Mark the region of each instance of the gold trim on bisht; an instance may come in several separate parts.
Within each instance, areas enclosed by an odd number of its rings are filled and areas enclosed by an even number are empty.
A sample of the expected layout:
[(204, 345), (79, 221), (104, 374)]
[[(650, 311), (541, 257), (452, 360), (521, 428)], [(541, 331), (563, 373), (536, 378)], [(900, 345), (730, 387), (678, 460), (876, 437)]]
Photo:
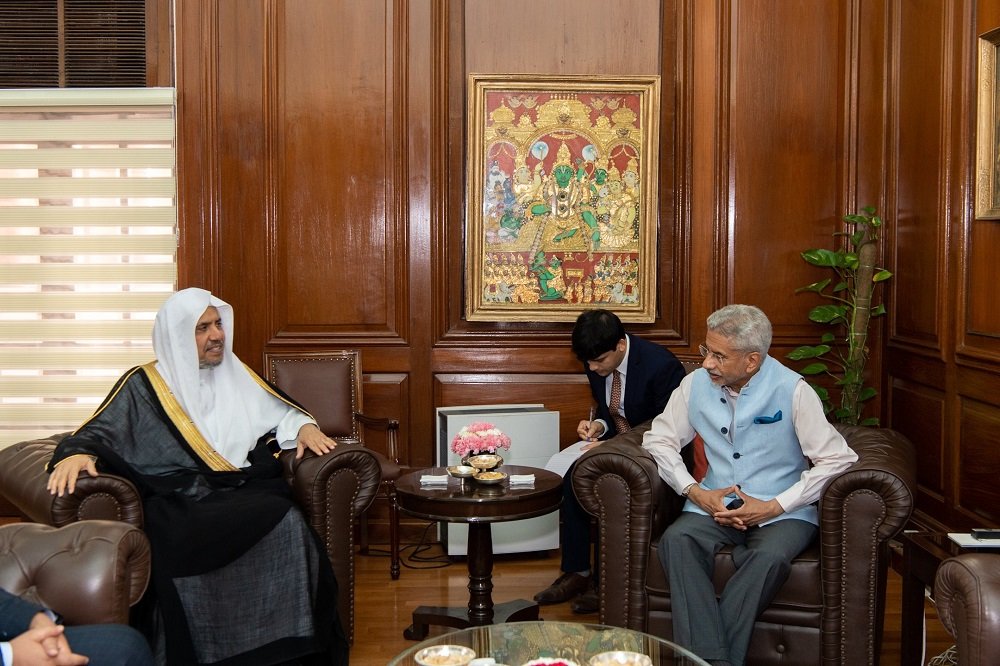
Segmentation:
[(160, 373), (155, 369), (156, 361), (142, 365), (142, 368), (150, 380), (154, 390), (169, 418), (196, 454), (214, 471), (240, 471), (233, 465), (213, 448), (200, 432), (181, 406)]

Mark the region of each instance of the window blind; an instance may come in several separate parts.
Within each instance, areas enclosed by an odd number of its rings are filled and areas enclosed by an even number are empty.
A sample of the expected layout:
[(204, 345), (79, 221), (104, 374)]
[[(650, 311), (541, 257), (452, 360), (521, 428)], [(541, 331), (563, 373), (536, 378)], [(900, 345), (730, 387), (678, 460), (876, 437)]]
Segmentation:
[(176, 286), (176, 210), (174, 90), (161, 88), (131, 89), (78, 89), (0, 90), (0, 446), (77, 428), (91, 414), (124, 370), (152, 359), (150, 335), (156, 311)]

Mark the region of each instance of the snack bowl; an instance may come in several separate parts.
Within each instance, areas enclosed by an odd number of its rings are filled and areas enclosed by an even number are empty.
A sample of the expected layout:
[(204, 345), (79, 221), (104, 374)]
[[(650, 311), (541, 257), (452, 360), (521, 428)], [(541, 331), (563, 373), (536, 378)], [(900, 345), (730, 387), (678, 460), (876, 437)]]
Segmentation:
[(457, 645), (439, 645), (425, 648), (417, 652), (413, 659), (422, 666), (466, 666), (477, 654), (469, 647)]
[(498, 484), (507, 479), (508, 475), (502, 472), (492, 471), (480, 471), (473, 477), (478, 483), (489, 484)]
[(466, 478), (474, 476), (478, 470), (474, 467), (467, 465), (456, 465), (447, 467), (448, 474), (457, 478)]
[(568, 659), (558, 658), (537, 658), (524, 663), (522, 666), (578, 666), (577, 663)]
[(480, 454), (469, 457), (465, 462), (478, 469), (492, 469), (499, 466), (503, 463), (503, 458), (496, 454)]
[(652, 666), (652, 659), (646, 655), (640, 653), (627, 651), (609, 651), (597, 655), (591, 658), (589, 662), (589, 666)]

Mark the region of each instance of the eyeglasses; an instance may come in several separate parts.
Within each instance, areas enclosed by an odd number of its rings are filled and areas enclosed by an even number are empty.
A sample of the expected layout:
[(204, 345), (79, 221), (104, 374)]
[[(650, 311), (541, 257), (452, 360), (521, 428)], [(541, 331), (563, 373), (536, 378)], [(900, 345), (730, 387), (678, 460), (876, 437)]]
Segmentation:
[(727, 361), (729, 357), (714, 351), (709, 350), (704, 344), (700, 344), (698, 348), (700, 353), (703, 358), (711, 357), (717, 364), (722, 365)]

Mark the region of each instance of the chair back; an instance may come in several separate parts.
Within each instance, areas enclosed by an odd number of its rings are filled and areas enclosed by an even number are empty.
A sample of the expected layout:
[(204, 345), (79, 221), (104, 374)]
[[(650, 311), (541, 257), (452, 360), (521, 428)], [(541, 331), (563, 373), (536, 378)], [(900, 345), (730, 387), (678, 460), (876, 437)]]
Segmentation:
[(356, 350), (341, 350), (326, 352), (266, 352), (264, 356), (265, 377), (306, 409), (316, 420), (321, 430), (329, 437), (343, 441), (361, 441), (361, 434), (356, 417), (361, 411), (361, 369), (360, 352)]

